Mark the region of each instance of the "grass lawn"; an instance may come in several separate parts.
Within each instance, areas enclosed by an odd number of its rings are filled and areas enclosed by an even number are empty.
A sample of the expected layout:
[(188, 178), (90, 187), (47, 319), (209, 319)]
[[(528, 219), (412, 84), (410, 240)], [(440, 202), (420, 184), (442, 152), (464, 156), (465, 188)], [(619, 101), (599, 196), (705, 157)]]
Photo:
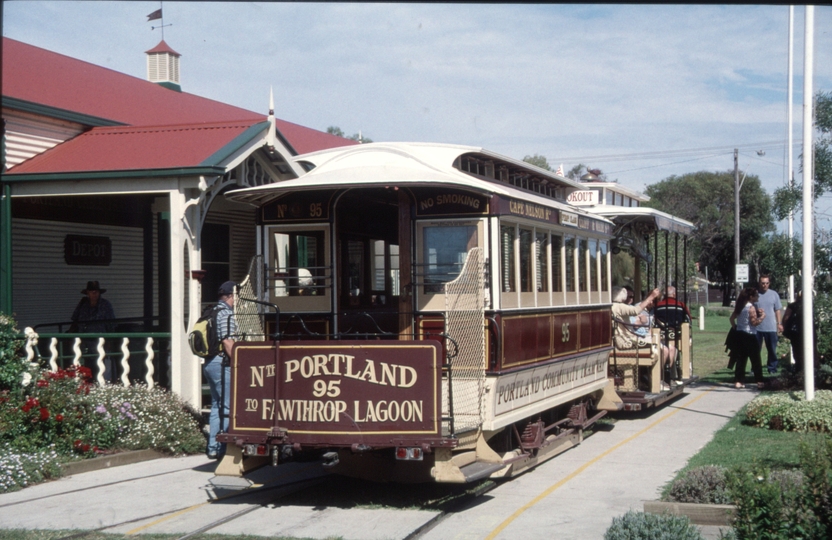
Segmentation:
[(723, 383), (732, 380), (733, 375), (729, 374), (730, 380), (725, 380), (725, 374), (718, 373), (721, 369), (727, 373), (726, 367), (728, 362), (728, 357), (725, 351), (724, 341), (730, 327), (729, 312), (726, 308), (723, 315), (714, 314), (715, 309), (705, 316), (704, 330), (699, 329), (699, 319), (694, 320), (691, 331), (693, 343), (692, 351), (693, 363), (693, 373), (705, 381)]
[[(786, 432), (747, 426), (742, 423), (745, 417), (743, 409), (726, 424), (700, 452), (693, 456), (684, 469), (677, 474), (676, 479), (689, 469), (706, 465), (718, 465), (730, 468), (742, 466), (760, 465), (773, 469), (793, 469), (799, 467), (799, 450), (802, 442), (812, 443), (830, 437), (823, 434)], [(694, 321), (693, 335), (693, 358), (694, 374), (699, 376), (703, 384), (731, 384), (734, 376), (733, 370), (727, 370), (728, 359), (724, 346), (725, 337), (730, 327), (728, 309), (722, 314), (713, 313), (720, 310), (712, 310), (705, 318), (705, 331), (699, 330), (698, 320)], [(786, 345), (781, 345), (781, 354), (787, 350)], [(670, 482), (663, 491), (669, 490)]]

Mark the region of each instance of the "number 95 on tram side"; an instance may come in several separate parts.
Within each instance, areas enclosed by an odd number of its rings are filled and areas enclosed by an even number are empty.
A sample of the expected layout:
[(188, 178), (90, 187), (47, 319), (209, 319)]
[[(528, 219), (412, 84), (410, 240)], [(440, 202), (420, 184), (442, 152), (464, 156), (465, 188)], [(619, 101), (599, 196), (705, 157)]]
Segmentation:
[[(239, 319), (247, 311), (260, 319), (263, 334), (254, 341), (237, 341), (231, 360), (231, 411), (228, 431), (218, 437), (230, 447), (216, 474), (241, 475), (260, 459), (276, 463), (304, 453), (318, 452), (332, 472), (381, 481), (429, 481), (459, 483), (517, 474), (581, 442), (584, 430), (607, 412), (622, 407), (608, 376), (611, 336), (609, 249), (613, 222), (566, 203), (566, 197), (582, 185), (549, 171), (479, 148), (442, 144), (370, 143), (297, 156), (310, 172), (297, 179), (229, 192), (227, 198), (257, 206), (258, 255), (248, 285), (235, 303)], [(276, 305), (279, 316), (264, 313), (263, 305)]]

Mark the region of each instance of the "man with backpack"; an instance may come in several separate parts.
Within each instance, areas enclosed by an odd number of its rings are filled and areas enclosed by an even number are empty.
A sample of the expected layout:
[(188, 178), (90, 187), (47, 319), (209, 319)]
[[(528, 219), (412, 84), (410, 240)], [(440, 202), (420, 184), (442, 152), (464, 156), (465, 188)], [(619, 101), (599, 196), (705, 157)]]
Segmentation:
[(215, 336), (210, 336), (209, 342), (214, 341), (219, 352), (211, 357), (206, 357), (203, 367), (203, 371), (209, 385), (211, 394), (211, 408), (209, 418), (209, 425), (210, 429), (206, 455), (211, 459), (220, 459), (225, 453), (225, 444), (219, 444), (216, 439), (218, 432), (227, 430), (230, 408), (230, 358), (235, 336), (237, 332), (237, 325), (233, 310), (235, 295), (236, 283), (228, 280), (218, 288), (218, 304), (210, 309), (210, 313), (203, 314), (212, 318), (211, 332), (215, 332)]

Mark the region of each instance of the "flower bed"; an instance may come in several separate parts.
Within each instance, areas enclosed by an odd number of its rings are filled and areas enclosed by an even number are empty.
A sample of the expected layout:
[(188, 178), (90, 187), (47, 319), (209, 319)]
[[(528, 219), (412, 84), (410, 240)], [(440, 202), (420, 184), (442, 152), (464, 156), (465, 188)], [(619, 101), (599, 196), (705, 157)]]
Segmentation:
[(190, 454), (205, 451), (205, 438), (201, 430), (199, 414), (176, 396), (162, 389), (151, 389), (143, 385), (125, 387), (113, 385), (97, 386), (92, 383), (90, 370), (82, 365), (56, 371), (44, 370), (21, 359), (18, 343), (11, 339), (13, 320), (0, 314), (0, 492), (11, 490), (60, 475), (60, 463), (128, 450), (152, 449), (170, 454)]

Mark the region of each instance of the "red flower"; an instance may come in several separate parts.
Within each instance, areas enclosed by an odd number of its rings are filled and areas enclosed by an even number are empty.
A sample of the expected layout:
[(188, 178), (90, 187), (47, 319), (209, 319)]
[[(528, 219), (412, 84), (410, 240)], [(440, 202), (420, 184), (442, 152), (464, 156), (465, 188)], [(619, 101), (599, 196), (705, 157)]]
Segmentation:
[(39, 402), (36, 398), (32, 398), (30, 397), (21, 408), (22, 412), (29, 412), (31, 409), (39, 406)]
[(40, 409), (40, 420), (43, 421), (47, 420), (50, 416), (50, 413), (47, 408), (43, 407), (41, 408)]
[(80, 449), (81, 445), (82, 444), (80, 440), (75, 440), (73, 443), (73, 447), (77, 449)]
[(62, 422), (63, 420), (63, 415), (59, 414), (58, 414), (55, 416), (55, 420), (58, 422)]
[(50, 386), (49, 385), (48, 381), (44, 379), (41, 379), (37, 381), (36, 385), (41, 388), (46, 387)]
[(90, 451), (90, 445), (86, 443), (85, 443), (81, 445), (81, 450), (85, 453)]

